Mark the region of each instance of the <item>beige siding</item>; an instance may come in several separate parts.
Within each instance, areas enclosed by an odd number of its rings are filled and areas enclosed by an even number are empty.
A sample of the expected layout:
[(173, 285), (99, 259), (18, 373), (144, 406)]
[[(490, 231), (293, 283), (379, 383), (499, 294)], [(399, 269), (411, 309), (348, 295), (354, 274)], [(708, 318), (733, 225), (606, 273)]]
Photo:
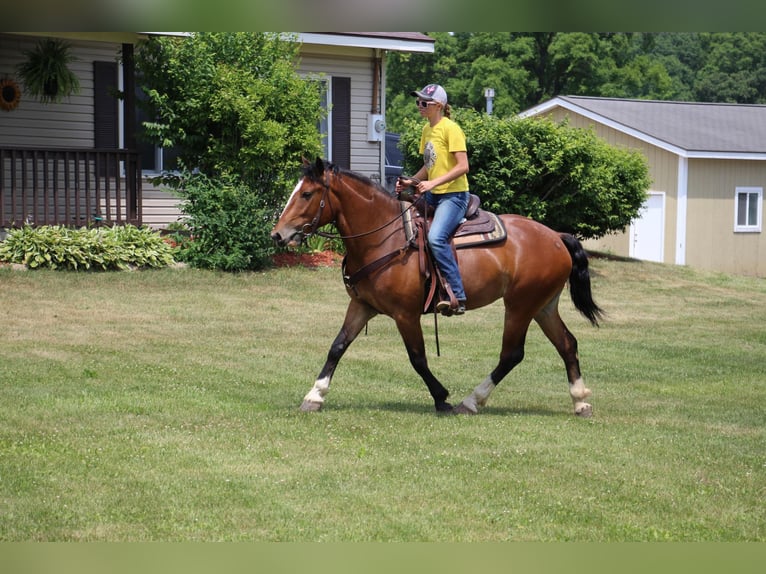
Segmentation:
[(64, 99), (61, 103), (43, 104), (25, 93), (25, 89), (16, 71), (16, 66), (25, 60), (24, 52), (34, 48), (39, 38), (0, 34), (0, 77), (9, 77), (16, 80), (22, 91), (21, 101), (15, 111), (0, 111), (0, 146), (83, 148), (93, 147), (94, 137), (93, 110), (93, 61), (115, 61), (121, 48), (121, 44), (102, 42), (87, 42), (70, 40), (71, 52), (78, 59), (70, 64), (70, 68), (78, 77), (81, 88), (80, 93)]
[(144, 178), (142, 186), (142, 223), (154, 228), (165, 228), (171, 223), (179, 221), (183, 218), (183, 214), (180, 208), (180, 199), (173, 193), (154, 186), (153, 184)]
[[(368, 117), (372, 110), (373, 91), (372, 70), (372, 53), (368, 50), (358, 51), (358, 56), (334, 55), (330, 60), (324, 50), (322, 54), (308, 53), (302, 54), (299, 69), (300, 74), (322, 74), (327, 77), (332, 76), (349, 77), (351, 81), (351, 169), (367, 176), (376, 181), (381, 182), (381, 143), (368, 141)], [(377, 99), (379, 109), (382, 109), (380, 90)]]
[[(745, 275), (766, 276), (766, 236), (764, 232), (744, 233), (734, 231), (736, 187), (758, 187), (766, 190), (766, 161), (690, 159), (688, 163), (688, 179), (686, 205), (685, 260), (686, 264), (693, 267)], [(647, 157), (652, 181), (650, 191), (666, 192), (664, 250), (666, 263), (674, 263), (676, 259), (678, 212), (678, 182), (679, 156), (661, 149), (569, 111), (557, 108), (549, 115), (559, 121), (567, 117), (571, 126), (595, 129), (595, 133), (611, 144), (638, 149)], [(629, 232), (625, 232), (585, 242), (586, 248), (626, 256), (630, 253)]]
[(737, 187), (760, 187), (766, 191), (766, 163), (758, 161), (706, 160), (689, 160), (689, 173), (686, 244), (687, 248), (687, 264), (694, 267), (746, 275), (766, 276), (766, 237), (763, 231), (759, 233), (734, 233), (735, 210), (735, 191)]
[[(568, 117), (570, 126), (587, 129), (593, 129), (595, 134), (611, 145), (639, 151), (647, 158), (651, 183), (649, 191), (664, 193), (666, 198), (665, 209), (664, 252), (665, 262), (672, 263), (675, 259), (675, 250), (677, 201), (678, 158), (676, 155), (661, 149), (602, 124), (597, 124), (588, 118), (559, 108), (550, 115), (558, 122)], [(628, 256), (630, 252), (630, 238), (629, 229), (594, 240), (589, 240), (584, 243), (587, 249), (605, 252), (621, 256)]]

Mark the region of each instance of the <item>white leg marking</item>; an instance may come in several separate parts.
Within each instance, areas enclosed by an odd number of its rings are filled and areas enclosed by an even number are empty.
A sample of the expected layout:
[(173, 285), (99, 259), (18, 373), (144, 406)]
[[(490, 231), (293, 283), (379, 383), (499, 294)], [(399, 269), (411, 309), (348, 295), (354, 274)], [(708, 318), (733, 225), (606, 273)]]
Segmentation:
[(585, 401), (591, 394), (591, 389), (586, 388), (582, 378), (578, 378), (575, 382), (570, 384), (569, 391), (571, 397), (574, 405), (574, 409), (576, 414), (584, 413), (585, 411), (590, 412), (591, 408), (591, 405)]
[(485, 380), (476, 387), (471, 394), (462, 401), (462, 405), (477, 414), (479, 407), (485, 406), (490, 395), (496, 386), (492, 381), (490, 376), (487, 376)]
[(324, 396), (329, 392), (330, 380), (328, 377), (316, 380), (311, 390), (304, 396), (304, 401), (307, 402), (322, 404), (324, 401)]

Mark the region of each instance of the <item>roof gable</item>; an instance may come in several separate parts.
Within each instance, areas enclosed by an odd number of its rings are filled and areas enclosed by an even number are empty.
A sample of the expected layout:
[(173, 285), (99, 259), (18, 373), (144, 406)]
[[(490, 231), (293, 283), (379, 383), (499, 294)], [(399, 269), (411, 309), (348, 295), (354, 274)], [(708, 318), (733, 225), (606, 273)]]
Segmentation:
[(639, 100), (574, 96), (560, 96), (522, 113), (523, 117), (537, 115), (558, 107), (562, 107), (685, 157), (738, 157), (754, 159), (766, 159), (766, 105), (757, 105)]
[(434, 39), (422, 33), (404, 32), (326, 32), (324, 33), (298, 33), (298, 40), (305, 44), (316, 44), (333, 46), (378, 49), (393, 51), (411, 52), (434, 53)]

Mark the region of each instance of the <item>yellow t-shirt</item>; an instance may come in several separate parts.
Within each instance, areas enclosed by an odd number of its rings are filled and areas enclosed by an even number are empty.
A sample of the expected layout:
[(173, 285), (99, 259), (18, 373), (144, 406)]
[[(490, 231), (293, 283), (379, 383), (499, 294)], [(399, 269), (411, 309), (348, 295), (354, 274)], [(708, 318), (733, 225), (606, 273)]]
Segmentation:
[[(419, 151), (424, 156), (424, 164), (428, 173), (428, 179), (432, 179), (446, 173), (457, 164), (453, 152), (467, 151), (465, 136), (459, 125), (447, 117), (443, 117), (433, 128), (427, 123), (423, 126)], [(469, 190), (467, 176), (464, 174), (454, 180), (436, 187), (431, 192), (437, 193), (461, 192)]]

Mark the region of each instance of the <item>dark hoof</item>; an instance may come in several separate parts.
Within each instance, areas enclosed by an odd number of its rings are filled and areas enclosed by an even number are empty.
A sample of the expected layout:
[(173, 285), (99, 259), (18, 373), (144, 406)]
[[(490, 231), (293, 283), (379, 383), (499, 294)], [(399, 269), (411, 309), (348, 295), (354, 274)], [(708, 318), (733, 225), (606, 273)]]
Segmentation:
[(322, 407), (322, 403), (313, 402), (309, 401), (303, 401), (300, 407), (300, 412), (316, 412), (320, 411)]
[(455, 414), (454, 408), (448, 403), (447, 402), (436, 405), (436, 410), (438, 415), (451, 415)]
[(470, 415), (474, 415), (478, 414), (477, 412), (470, 409), (461, 402), (454, 410), (455, 414)]

